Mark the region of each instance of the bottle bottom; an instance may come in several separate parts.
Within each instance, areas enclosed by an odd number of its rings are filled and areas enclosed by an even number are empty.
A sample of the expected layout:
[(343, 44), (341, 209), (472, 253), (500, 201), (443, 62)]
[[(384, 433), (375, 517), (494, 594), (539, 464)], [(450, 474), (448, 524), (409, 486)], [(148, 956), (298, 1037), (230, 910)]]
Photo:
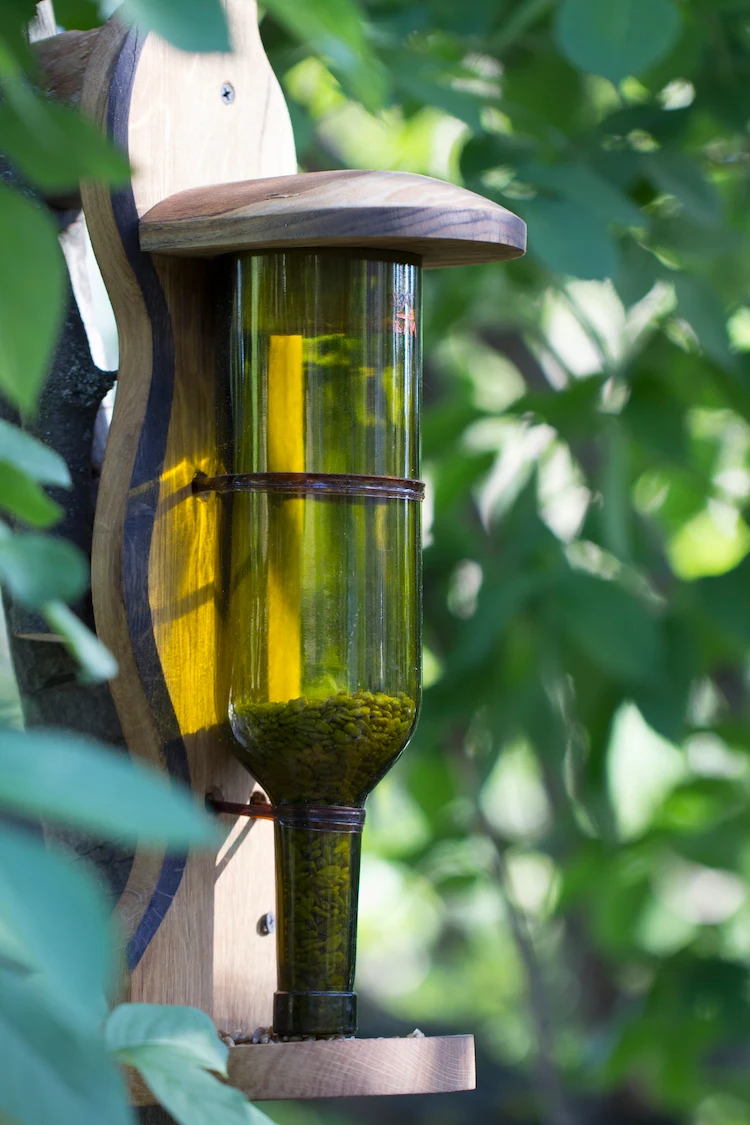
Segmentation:
[(274, 997), (273, 1034), (285, 1036), (300, 1035), (304, 1036), (355, 1035), (357, 1028), (357, 996), (355, 992), (291, 992), (277, 991)]

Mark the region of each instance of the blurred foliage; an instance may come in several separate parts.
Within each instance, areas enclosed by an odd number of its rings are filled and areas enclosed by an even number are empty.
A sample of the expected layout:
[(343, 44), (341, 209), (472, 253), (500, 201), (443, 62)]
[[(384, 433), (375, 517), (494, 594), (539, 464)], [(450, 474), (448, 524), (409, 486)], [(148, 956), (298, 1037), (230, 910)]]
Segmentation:
[(261, 32), (290, 104), (302, 168), (371, 167), (404, 169), (452, 179), (522, 214), (529, 226), (529, 255), (505, 266), (441, 271), (427, 277), (424, 453), (428, 493), (425, 562), (426, 694), (414, 743), (371, 800), (361, 922), (360, 988), (401, 1018), (475, 1031), (497, 1060), (527, 1074), (527, 1107), (500, 1102), (500, 1120), (578, 1121), (581, 1106), (616, 1091), (638, 1108), (628, 1120), (672, 1119), (726, 1125), (750, 1122), (749, 890), (750, 653), (750, 260), (749, 249), (750, 4), (744, 0), (462, 0), (362, 0), (366, 41), (388, 80), (380, 107), (363, 104), (351, 74), (288, 27), (269, 4)]
[[(596, 1120), (738, 1125), (750, 1123), (750, 894), (748, 653), (750, 648), (750, 319), (748, 234), (750, 81), (750, 0), (351, 0), (269, 0), (261, 26), (267, 50), (289, 100), (302, 168), (392, 167), (453, 179), (521, 213), (529, 225), (529, 255), (505, 266), (442, 271), (428, 277), (425, 313), (425, 622), (427, 687), (419, 734), (371, 801), (363, 888), (359, 988), (402, 1020), (477, 1032), (483, 1050), (519, 1079), (498, 1091), (492, 1104), (496, 1119), (559, 1124), (591, 1120), (590, 1105), (620, 1107)], [(24, 411), (32, 410), (62, 315), (65, 280), (52, 222), (31, 197), (4, 187), (0, 197), (0, 389)], [(33, 65), (19, 28), (34, 13), (31, 0), (10, 0), (0, 11), (0, 144), (32, 186), (61, 188), (92, 172), (116, 182), (124, 169), (80, 124), (48, 107), (23, 77)], [(64, 603), (81, 584), (80, 562), (40, 547), (40, 532), (1, 528), (0, 579), (86, 650)], [(62, 470), (14, 437), (12, 454), (0, 458), (2, 510), (40, 530), (57, 516), (41, 488)], [(223, 31), (215, 3), (133, 0), (128, 8), (186, 46), (220, 47)], [(58, 0), (58, 18), (67, 27), (95, 25), (100, 13), (94, 0)], [(3, 1019), (20, 1007), (3, 960)], [(150, 1013), (139, 1013), (141, 1038), (112, 1048), (148, 1050)], [(97, 652), (89, 674), (108, 673)], [(49, 948), (32, 949), (43, 969)]]

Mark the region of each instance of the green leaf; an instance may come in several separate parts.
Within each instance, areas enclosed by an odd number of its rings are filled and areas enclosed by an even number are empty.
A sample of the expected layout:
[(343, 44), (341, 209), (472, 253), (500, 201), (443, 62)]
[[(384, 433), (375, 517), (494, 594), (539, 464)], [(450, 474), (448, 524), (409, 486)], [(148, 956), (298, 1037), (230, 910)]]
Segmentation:
[(520, 415), (532, 413), (537, 421), (545, 422), (554, 428), (567, 442), (574, 442), (583, 437), (590, 437), (601, 428), (601, 409), (602, 388), (606, 379), (598, 375), (571, 381), (570, 385), (557, 391), (530, 393), (517, 400), (507, 408), (507, 412)]
[(713, 626), (744, 647), (750, 645), (750, 600), (747, 596), (747, 591), (750, 586), (750, 556), (724, 575), (705, 578), (696, 582), (694, 588), (701, 606)]
[(183, 51), (208, 52), (228, 52), (231, 48), (228, 28), (224, 10), (219, 0), (126, 0), (122, 8), (124, 16), (155, 32)]
[(632, 384), (629, 399), (621, 416), (637, 442), (643, 446), (651, 461), (655, 453), (657, 460), (683, 464), (687, 456), (687, 444), (688, 432), (684, 407), (681, 401), (673, 395), (665, 381), (649, 371), (643, 371), (638, 373)]
[(40, 486), (23, 470), (3, 460), (0, 463), (0, 509), (34, 527), (47, 528), (58, 522), (63, 513), (61, 508), (49, 498)]
[(572, 63), (584, 71), (604, 75), (616, 84), (629, 75), (639, 75), (666, 55), (678, 40), (682, 23), (679, 11), (672, 0), (616, 0), (604, 3), (600, 0), (563, 0), (558, 13), (557, 34), (562, 51)]
[(370, 47), (364, 34), (365, 16), (355, 0), (321, 0), (314, 4), (306, 0), (268, 0), (266, 7), (276, 20), (307, 48), (315, 52), (348, 86), (360, 101), (370, 110), (377, 110), (384, 104), (388, 91), (387, 72)]
[(24, 411), (33, 411), (42, 382), (46, 376), (62, 319), (66, 296), (66, 272), (54, 222), (47, 211), (4, 185), (0, 184), (0, 348), (0, 390), (15, 405)]
[[(502, 86), (503, 109), (513, 119), (520, 119), (527, 130), (542, 136), (549, 135), (551, 125), (567, 131), (585, 100), (583, 80), (579, 72), (574, 68), (553, 49), (543, 49), (540, 43), (533, 51), (504, 71)], [(554, 90), (554, 98), (550, 98), (549, 91)]]
[(169, 783), (160, 775), (132, 759), (100, 743), (64, 731), (38, 730), (23, 732), (0, 730), (0, 805), (10, 811), (47, 819), (54, 823), (73, 825), (108, 840), (138, 843), (142, 846), (165, 844), (174, 848), (214, 844), (217, 836), (211, 820), (182, 786)]
[(636, 204), (614, 184), (583, 164), (552, 164), (530, 163), (519, 167), (518, 175), (521, 180), (552, 191), (568, 199), (572, 205), (582, 206), (607, 227), (611, 223), (629, 227), (648, 226), (648, 219)]
[(538, 21), (545, 16), (547, 12), (554, 4), (554, 0), (521, 0), (509, 11), (503, 11), (504, 18), (497, 34), (493, 37), (492, 47), (495, 52), (502, 52), (506, 50), (513, 44), (530, 28)]
[(637, 927), (651, 895), (651, 890), (648, 871), (641, 872), (634, 864), (632, 872), (628, 870), (628, 857), (620, 855), (610, 859), (608, 867), (612, 874), (609, 878), (600, 878), (596, 894), (591, 896), (593, 909), (592, 928), (596, 940), (610, 954), (624, 954), (632, 947)]
[(186, 1067), (199, 1067), (226, 1075), (229, 1050), (219, 1038), (215, 1025), (209, 1016), (196, 1008), (149, 1004), (126, 1004), (115, 1008), (108, 1018), (105, 1028), (105, 1045), (111, 1053), (130, 1052), (140, 1047), (168, 1048), (173, 1055), (182, 1055)]
[(617, 294), (625, 307), (630, 308), (644, 298), (666, 272), (656, 257), (632, 239), (627, 239), (621, 249), (621, 259), (620, 268), (613, 281)]
[(531, 159), (535, 152), (533, 143), (521, 137), (484, 133), (480, 133), (469, 138), (461, 150), (460, 163), (461, 174), (465, 180), (478, 186), (483, 173), (494, 168), (510, 165), (514, 167)]
[(571, 573), (555, 588), (553, 615), (574, 645), (598, 667), (617, 678), (636, 683), (646, 680), (659, 672), (660, 638), (656, 621), (643, 604), (616, 583), (580, 573)]
[(697, 678), (699, 669), (697, 657), (695, 636), (682, 617), (675, 615), (673, 619), (666, 621), (663, 633), (664, 651), (657, 678), (638, 684), (633, 693), (633, 700), (647, 723), (667, 740), (677, 742), (683, 737), (687, 718), (689, 697), (693, 681)]
[(4, 950), (9, 937), (14, 947), (23, 949), (24, 964), (34, 974), (28, 983), (55, 1008), (61, 1018), (96, 1033), (107, 1013), (106, 994), (112, 983), (113, 974), (111, 908), (93, 880), (87, 876), (81, 862), (49, 850), (42, 841), (27, 834), (0, 827), (0, 902), (2, 906), (2, 926), (0, 930), (0, 951)]
[(682, 274), (676, 277), (674, 282), (678, 305), (677, 312), (690, 324), (697, 336), (704, 353), (720, 365), (729, 368), (733, 367), (735, 362), (730, 347), (724, 307), (715, 289), (699, 277)]
[(467, 493), (479, 483), (482, 478), (488, 474), (496, 459), (495, 452), (483, 452), (471, 454), (464, 451), (456, 455), (442, 459), (434, 481), (436, 508), (447, 509), (457, 501), (465, 499)]
[(616, 110), (604, 119), (598, 127), (602, 139), (607, 138), (605, 151), (598, 151), (594, 157), (598, 160), (616, 158), (636, 163), (642, 155), (636, 152), (609, 147), (615, 139), (625, 137), (633, 131), (645, 133), (658, 141), (660, 145), (673, 144), (679, 141), (691, 122), (692, 116), (690, 108), (675, 110), (668, 110), (653, 102), (631, 105)]
[(67, 465), (61, 456), (44, 444), (17, 427), (0, 418), (0, 462), (13, 464), (39, 483), (67, 488), (71, 486), (71, 479)]
[(182, 1125), (237, 1125), (259, 1125), (265, 1118), (249, 1104), (245, 1096), (238, 1090), (221, 1082), (203, 1069), (186, 1067), (183, 1054), (165, 1048), (142, 1046), (117, 1056), (138, 1069), (157, 1100)]
[(517, 205), (528, 225), (529, 251), (556, 272), (588, 280), (603, 280), (614, 275), (618, 268), (617, 249), (603, 222), (586, 210), (585, 203), (577, 204), (567, 200), (554, 200), (537, 198)]
[(33, 0), (6, 0), (0, 6), (0, 80), (5, 81), (18, 75), (22, 68), (30, 69), (33, 65), (26, 32), (28, 25), (36, 16), (36, 6)]
[(745, 802), (743, 789), (732, 779), (704, 777), (690, 779), (679, 784), (666, 797), (656, 819), (656, 826), (678, 834), (700, 832), (742, 812)]
[(439, 108), (449, 115), (468, 124), (473, 129), (479, 129), (481, 125), (482, 102), (476, 95), (453, 88), (450, 84), (440, 80), (440, 75), (431, 73), (429, 69), (413, 65), (415, 60), (404, 53), (402, 65), (395, 74), (398, 91), (426, 106)]
[(54, 600), (75, 601), (86, 591), (89, 580), (88, 562), (78, 548), (64, 540), (38, 534), (29, 533), (4, 536), (0, 541), (0, 582), (6, 585), (14, 598), (34, 609)]
[(452, 395), (443, 402), (433, 407), (425, 414), (422, 432), (423, 452), (426, 459), (447, 453), (448, 447), (454, 444), (471, 424), (485, 415), (473, 404), (468, 384), (458, 384)]
[(0, 1120), (27, 1125), (133, 1125), (133, 1116), (127, 1104), (124, 1083), (116, 1067), (106, 1054), (99, 1035), (82, 1035), (60, 1020), (57, 1014), (34, 989), (6, 970), (0, 969), (0, 1058), (2, 1062), (2, 1081), (0, 1085)]
[(19, 113), (15, 106), (7, 103), (0, 111), (0, 148), (28, 180), (47, 193), (63, 192), (75, 188), (82, 179), (101, 180), (114, 185), (129, 180), (130, 171), (127, 159), (111, 145), (99, 129), (88, 119), (69, 107), (35, 98), (31, 126), (28, 113)]
[(43, 604), (42, 609), (43, 615), (52, 629), (62, 637), (69, 652), (75, 657), (82, 669), (81, 681), (87, 683), (98, 683), (114, 678), (118, 672), (117, 662), (112, 654), (63, 602), (53, 601)]
[(102, 22), (102, 16), (97, 0), (56, 0), (55, 7), (55, 14), (57, 22), (67, 30), (90, 30), (99, 26)]
[(721, 200), (715, 187), (704, 175), (697, 161), (677, 152), (661, 150), (642, 155), (642, 163), (645, 173), (662, 192), (672, 195), (682, 204), (688, 216), (701, 225), (712, 228), (721, 224), (722, 214)]

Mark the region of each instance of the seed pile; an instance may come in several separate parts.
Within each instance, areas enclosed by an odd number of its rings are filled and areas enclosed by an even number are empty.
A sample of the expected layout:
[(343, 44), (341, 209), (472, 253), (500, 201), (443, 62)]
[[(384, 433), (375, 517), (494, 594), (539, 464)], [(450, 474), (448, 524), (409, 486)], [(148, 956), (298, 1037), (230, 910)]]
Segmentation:
[(415, 701), (403, 692), (396, 696), (360, 691), (352, 693), (341, 692), (322, 700), (301, 697), (285, 703), (269, 702), (242, 702), (233, 704), (232, 727), (245, 752), (243, 756), (247, 766), (275, 803), (313, 803), (355, 806), (359, 804), (406, 744), (416, 713)]
[[(274, 1033), (272, 1027), (258, 1027), (252, 1033), (241, 1030), (235, 1031), (231, 1034), (219, 1028), (218, 1035), (227, 1046), (231, 1047), (252, 1044), (273, 1044), (291, 1042), (326, 1040), (331, 1041), (339, 1040), (354, 1041), (357, 1037), (353, 1035), (340, 1035), (318, 1036), (314, 1035), (280, 1036)], [(405, 1038), (425, 1038), (424, 1034), (420, 1029), (416, 1029), (407, 1034)], [(383, 1040), (382, 1036), (376, 1038)]]

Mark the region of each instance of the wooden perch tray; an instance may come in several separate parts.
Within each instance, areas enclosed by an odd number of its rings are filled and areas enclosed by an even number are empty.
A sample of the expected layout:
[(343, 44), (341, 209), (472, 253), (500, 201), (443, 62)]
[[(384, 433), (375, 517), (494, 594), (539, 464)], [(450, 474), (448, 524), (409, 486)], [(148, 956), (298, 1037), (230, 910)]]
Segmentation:
[[(412, 1038), (367, 1039), (247, 1045), (230, 1048), (229, 1067), (230, 1083), (255, 1101), (457, 1092), (475, 1089), (476, 1084), (474, 1038), (470, 1035)], [(131, 1101), (136, 1106), (155, 1105), (156, 1101), (146, 1085), (136, 1072), (130, 1070), (128, 1079)]]
[(284, 176), (192, 189), (173, 195), (154, 206), (140, 220), (140, 243), (143, 250), (173, 255), (212, 256), (239, 250), (260, 250), (308, 247), (351, 247), (408, 252), (421, 256), (426, 269), (507, 260), (524, 254), (526, 243), (526, 223), (503, 207), (455, 185), (424, 176), (400, 172), (341, 170)]

